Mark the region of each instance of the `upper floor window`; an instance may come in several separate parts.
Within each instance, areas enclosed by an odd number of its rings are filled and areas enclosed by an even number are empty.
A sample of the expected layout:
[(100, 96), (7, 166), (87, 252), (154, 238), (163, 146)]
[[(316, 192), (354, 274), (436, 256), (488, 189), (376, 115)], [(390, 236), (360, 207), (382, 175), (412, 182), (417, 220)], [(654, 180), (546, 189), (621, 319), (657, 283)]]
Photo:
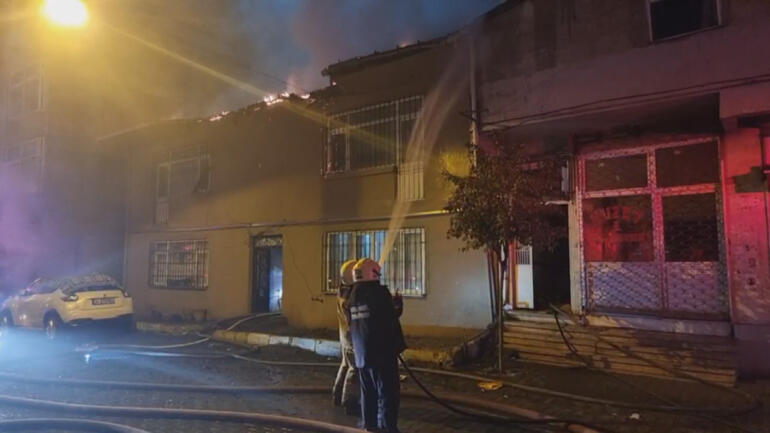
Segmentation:
[(715, 26), (720, 25), (720, 0), (648, 0), (651, 34), (653, 40), (658, 40), (680, 35)]
[(423, 96), (415, 96), (365, 107), (331, 116), (328, 123), (328, 135), (325, 148), (325, 173), (336, 173), (396, 165), (404, 159), (407, 147), (421, 109), (423, 100)]
[(184, 207), (194, 193), (208, 192), (210, 188), (211, 173), (210, 166), (210, 158), (208, 154), (188, 155), (189, 150), (185, 150), (182, 154), (172, 153), (171, 158), (180, 158), (157, 164), (155, 198), (156, 198), (155, 223), (164, 224), (168, 222), (169, 215), (174, 208)]
[(36, 111), (45, 109), (44, 86), (42, 68), (38, 65), (34, 65), (23, 69), (11, 75), (8, 85), (8, 113), (10, 117), (13, 117)]
[(44, 159), (44, 140), (40, 138), (33, 139), (4, 145), (0, 147), (0, 157), (2, 172), (4, 177), (3, 182), (13, 184), (14, 188), (33, 191), (39, 187), (42, 171)]

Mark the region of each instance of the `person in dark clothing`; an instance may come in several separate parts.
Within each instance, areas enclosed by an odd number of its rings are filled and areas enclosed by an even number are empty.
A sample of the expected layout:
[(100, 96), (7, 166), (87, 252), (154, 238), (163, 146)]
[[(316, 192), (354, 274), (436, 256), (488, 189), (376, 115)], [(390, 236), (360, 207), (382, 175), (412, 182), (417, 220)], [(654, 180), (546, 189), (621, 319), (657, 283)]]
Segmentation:
[(400, 386), (398, 372), (398, 355), (405, 350), (406, 346), (398, 319), (403, 311), (401, 296), (392, 297), (387, 287), (380, 284), (380, 265), (370, 259), (361, 259), (354, 268), (354, 284), (348, 300), (350, 319), (350, 327), (356, 366), (359, 370), (359, 379), (361, 387), (361, 409), (364, 429), (376, 432), (378, 428), (390, 433), (399, 433), (397, 423), (400, 398)]

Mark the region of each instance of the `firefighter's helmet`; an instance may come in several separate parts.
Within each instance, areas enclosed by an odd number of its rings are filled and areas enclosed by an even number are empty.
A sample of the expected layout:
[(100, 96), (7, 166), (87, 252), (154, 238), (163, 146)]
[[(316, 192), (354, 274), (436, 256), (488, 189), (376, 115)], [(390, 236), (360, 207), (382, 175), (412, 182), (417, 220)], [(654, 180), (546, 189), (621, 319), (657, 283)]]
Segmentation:
[(358, 261), (357, 259), (352, 259), (347, 261), (341, 266), (340, 271), (340, 278), (341, 284), (348, 286), (352, 285), (354, 283), (353, 274), (353, 270), (355, 266)]
[(355, 282), (372, 281), (379, 281), (381, 274), (381, 266), (375, 261), (369, 258), (359, 259), (353, 270), (354, 277), (353, 278)]

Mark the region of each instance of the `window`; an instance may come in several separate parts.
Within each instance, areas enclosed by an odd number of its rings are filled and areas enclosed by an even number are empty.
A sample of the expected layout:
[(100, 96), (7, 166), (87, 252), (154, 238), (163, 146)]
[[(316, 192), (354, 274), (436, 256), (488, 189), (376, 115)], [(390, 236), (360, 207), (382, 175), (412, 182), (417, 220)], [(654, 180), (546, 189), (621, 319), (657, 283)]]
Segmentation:
[(152, 287), (176, 289), (204, 289), (208, 287), (208, 261), (209, 253), (207, 240), (192, 240), (190, 241), (161, 241), (152, 243), (150, 255), (151, 262), (150, 271), (150, 283)]
[(3, 181), (7, 183), (11, 182), (18, 189), (29, 191), (34, 191), (39, 188), (42, 175), (42, 171), (44, 159), (44, 140), (40, 138), (5, 145), (0, 147), (0, 158), (3, 177)]
[(663, 221), (665, 245), (665, 258), (667, 262), (715, 262), (719, 260), (719, 252), (716, 196), (713, 194), (690, 194), (663, 197)]
[(583, 203), (583, 226), (585, 261), (590, 262), (644, 262), (653, 260), (654, 254), (653, 246), (652, 201), (650, 195), (639, 195), (637, 196), (609, 197), (586, 199)]
[(646, 154), (635, 155), (591, 160), (586, 161), (586, 190), (591, 191), (614, 190), (618, 189), (647, 187), (647, 165)]
[[(425, 296), (424, 251), (425, 240), (423, 228), (407, 228), (398, 231), (392, 250), (382, 268), (382, 283), (387, 285), (393, 291), (397, 290), (405, 296)], [(326, 259), (326, 284), (325, 291), (329, 293), (335, 293), (339, 286), (339, 269), (344, 262), (352, 258), (362, 258), (367, 257), (379, 261), (386, 241), (387, 230), (373, 230), (369, 231), (327, 232), (325, 249)]]
[(712, 141), (693, 145), (664, 148), (656, 150), (657, 180), (658, 187), (668, 187), (716, 183), (719, 179), (719, 161), (716, 142)]
[(414, 96), (406, 98), (362, 108), (348, 112), (332, 115), (328, 125), (329, 131), (325, 148), (325, 173), (336, 173), (389, 166), (402, 162), (422, 105), (422, 96)]
[(207, 192), (210, 188), (210, 159), (208, 155), (204, 155), (174, 160), (157, 165), (155, 222), (159, 224), (166, 224), (169, 214), (174, 208), (182, 208), (194, 193)]
[(720, 7), (719, 0), (649, 0), (649, 9), (650, 27), (652, 40), (658, 40), (689, 33), (702, 29), (716, 26), (720, 24)]
[(8, 112), (11, 117), (19, 116), (27, 113), (44, 109), (44, 87), (42, 69), (38, 64), (24, 69), (16, 73), (11, 75), (8, 85)]

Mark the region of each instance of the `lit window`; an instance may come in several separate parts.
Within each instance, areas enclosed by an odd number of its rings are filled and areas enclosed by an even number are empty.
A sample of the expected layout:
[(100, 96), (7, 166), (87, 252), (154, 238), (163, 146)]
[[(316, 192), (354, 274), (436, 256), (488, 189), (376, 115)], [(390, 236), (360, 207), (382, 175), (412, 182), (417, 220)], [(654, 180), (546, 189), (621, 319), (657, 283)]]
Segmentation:
[(208, 261), (209, 253), (207, 240), (191, 240), (189, 241), (160, 241), (152, 243), (150, 257), (151, 261), (150, 274), (150, 283), (152, 287), (175, 289), (204, 289), (208, 287)]
[(689, 33), (703, 29), (720, 25), (719, 0), (649, 0), (649, 9), (650, 25), (652, 40), (658, 40)]
[(331, 116), (328, 126), (329, 130), (325, 148), (325, 173), (335, 173), (391, 166), (403, 161), (411, 136), (422, 106), (423, 97), (419, 96), (411, 97), (365, 107)]
[[(382, 267), (382, 283), (388, 286), (393, 292), (397, 290), (405, 296), (425, 296), (425, 260), (424, 255), (425, 233), (423, 228), (406, 228), (398, 231), (393, 247), (386, 261)], [(353, 258), (370, 258), (379, 262), (387, 234), (387, 230), (332, 232), (326, 234), (325, 256), (326, 280), (325, 292), (335, 293), (340, 285), (339, 270), (344, 262)]]

